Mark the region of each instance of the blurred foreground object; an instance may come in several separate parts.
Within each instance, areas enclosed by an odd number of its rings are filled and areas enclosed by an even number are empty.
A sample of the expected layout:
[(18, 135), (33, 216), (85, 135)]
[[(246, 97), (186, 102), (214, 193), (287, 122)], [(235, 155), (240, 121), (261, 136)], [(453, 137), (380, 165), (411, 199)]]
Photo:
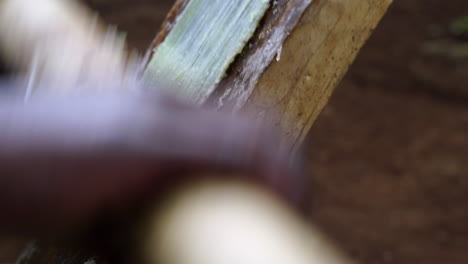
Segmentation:
[[(40, 86), (42, 89), (56, 93), (73, 88), (75, 91), (92, 87), (92, 89), (115, 89), (108, 83), (114, 83), (116, 87), (123, 87), (122, 83), (130, 81), (136, 77), (129, 71), (134, 58), (127, 63), (128, 57), (124, 36), (111, 28), (107, 30), (97, 19), (97, 16), (75, 1), (71, 0), (1, 0), (0, 5), (0, 44), (5, 61), (12, 67), (29, 76), (27, 81), (31, 82), (31, 90)], [(28, 91), (29, 94), (36, 91)]]
[[(385, 12), (391, 0), (373, 0), (354, 1), (342, 0), (319, 1), (303, 0), (279, 0), (271, 2), (264, 16), (257, 12), (250, 14), (251, 23), (237, 23), (239, 27), (256, 28), (244, 31), (254, 33), (248, 42), (245, 34), (237, 35), (225, 30), (227, 24), (219, 23), (205, 34), (190, 30), (181, 35), (177, 42), (172, 42), (167, 45), (174, 48), (185, 43), (196, 43), (201, 40), (212, 44), (224, 37), (210, 32), (232, 36), (229, 43), (237, 43), (240, 48), (232, 49), (228, 56), (206, 55), (208, 45), (199, 45), (200, 49), (180, 56), (208, 56), (207, 64), (211, 65), (219, 58), (228, 61), (236, 58), (222, 79), (214, 77), (209, 85), (197, 87), (209, 90), (193, 91), (188, 94), (204, 94), (195, 102), (226, 111), (246, 111), (259, 118), (278, 125), (286, 137), (283, 145), (292, 151), (297, 149), (334, 89)], [(316, 263), (346, 263), (347, 261), (336, 255), (319, 233), (309, 230), (304, 222), (291, 210), (261, 193), (264, 191), (253, 186), (214, 185), (198, 190), (196, 185), (168, 208), (167, 214), (162, 215), (171, 221), (155, 220), (155, 234), (149, 233), (149, 240), (155, 243), (156, 248), (149, 242), (149, 260), (166, 260), (178, 264), (190, 264), (194, 263), (215, 264), (242, 261), (246, 264), (272, 263), (272, 260), (285, 261), (289, 264)], [(133, 75), (125, 70), (123, 51), (121, 42), (100, 42), (104, 37), (99, 32), (91, 38), (100, 40), (91, 42), (85, 25), (90, 25), (88, 13), (69, 1), (45, 0), (35, 2), (8, 0), (3, 3), (2, 14), (17, 14), (13, 16), (2, 16), (2, 27), (0, 33), (8, 36), (8, 42), (2, 42), (12, 62), (39, 77), (58, 83), (65, 82), (72, 83), (83, 78), (99, 82), (122, 72), (119, 81)], [(193, 17), (202, 17), (204, 10), (195, 7), (211, 4), (211, 0), (179, 0), (175, 5), (156, 40), (146, 76), (147, 80), (158, 82), (157, 73), (158, 67), (151, 66), (160, 63), (157, 48), (171, 40), (171, 29), (178, 28), (178, 21), (188, 21), (178, 17), (189, 14)], [(180, 68), (169, 68), (181, 57), (173, 55), (165, 60), (163, 77), (170, 81), (173, 73), (178, 75), (191, 74), (190, 78), (205, 78), (205, 74), (174, 72)], [(57, 45), (54, 38), (49, 38), (50, 32), (56, 32), (57, 21), (50, 18), (64, 16), (60, 21), (71, 21), (61, 26)], [(237, 1), (226, 1), (226, 5), (235, 5), (228, 10), (235, 13), (256, 1), (242, 1), (243, 5), (236, 5)], [(210, 14), (227, 23), (231, 21), (222, 17), (233, 15), (210, 9)], [(215, 206), (208, 206), (204, 203), (207, 196), (220, 202)], [(202, 247), (205, 238), (222, 240), (211, 242), (208, 249)], [(21, 263), (57, 263), (49, 259), (42, 262), (33, 259)], [(234, 227), (224, 229), (219, 225), (223, 220), (235, 221), (225, 223)], [(35, 65), (50, 64), (41, 68), (40, 73), (34, 73)], [(84, 48), (77, 48), (66, 43), (83, 43)], [(259, 235), (248, 230), (259, 227), (263, 230)], [(68, 263), (82, 264), (81, 260), (74, 261), (70, 253)], [(58, 45), (65, 52), (56, 52), (54, 46)], [(55, 85), (51, 88), (60, 89), (61, 85)], [(35, 54), (47, 54), (44, 58)], [(214, 227), (205, 233), (206, 227)], [(190, 69), (200, 66), (195, 64)]]
[(336, 251), (326, 239), (306, 221), (292, 213), (284, 202), (275, 198), (266, 190), (262, 190), (247, 184), (239, 182), (210, 181), (192, 185), (181, 189), (171, 195), (168, 200), (164, 202), (152, 219), (149, 239), (145, 248), (149, 263), (194, 264), (217, 264), (221, 263), (232, 264), (282, 264), (286, 263), (303, 264), (329, 264), (347, 263), (346, 258)]

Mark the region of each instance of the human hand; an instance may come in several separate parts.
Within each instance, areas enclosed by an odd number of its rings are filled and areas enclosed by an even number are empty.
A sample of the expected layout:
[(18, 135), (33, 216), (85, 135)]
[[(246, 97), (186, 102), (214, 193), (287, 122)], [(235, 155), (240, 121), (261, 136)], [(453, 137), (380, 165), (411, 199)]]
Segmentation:
[(26, 104), (17, 99), (2, 100), (0, 104), (0, 121), (3, 125), (0, 129), (0, 184), (4, 189), (0, 194), (0, 209), (9, 217), (2, 219), (4, 227), (13, 226), (23, 231), (28, 227), (33, 231), (39, 228), (65, 226), (82, 222), (92, 218), (103, 209), (126, 206), (149, 194), (162, 190), (202, 172), (215, 170), (245, 175), (249, 179), (269, 185), (296, 203), (300, 198), (301, 176), (299, 171), (291, 167), (287, 153), (279, 148), (279, 139), (271, 129), (256, 123), (247, 117), (211, 111), (184, 104), (163, 93), (146, 91), (137, 93), (123, 92), (79, 95), (71, 97), (53, 96), (38, 96)]

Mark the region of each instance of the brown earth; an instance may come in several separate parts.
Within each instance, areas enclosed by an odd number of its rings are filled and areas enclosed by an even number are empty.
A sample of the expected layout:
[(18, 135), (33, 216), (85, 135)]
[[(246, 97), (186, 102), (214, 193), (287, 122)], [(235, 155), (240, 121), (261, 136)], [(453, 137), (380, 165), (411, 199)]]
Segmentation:
[[(434, 39), (433, 28), (445, 25), (458, 16), (468, 14), (468, 1), (458, 1), (397, 0), (364, 49), (310, 133), (307, 148), (314, 173), (312, 189), (314, 198), (312, 206), (316, 223), (320, 226), (351, 254), (363, 263), (424, 263), (428, 264), (457, 263), (468, 263), (468, 101), (465, 96), (468, 89), (468, 61), (451, 61), (446, 58), (424, 55), (422, 47), (426, 42)], [(446, 38), (445, 32), (440, 32), (436, 38)]]
[[(356, 61), (313, 128), (305, 145), (313, 172), (311, 190), (313, 194), (312, 206), (315, 222), (352, 256), (364, 264), (389, 263), (407, 264), (422, 263), (431, 264), (456, 263), (468, 263), (468, 96), (468, 62), (425, 54), (423, 47), (428, 41), (450, 38), (444, 28), (455, 17), (468, 14), (468, 2), (464, 0), (439, 1), (435, 0), (395, 0), (394, 4)], [(167, 10), (157, 7), (162, 5), (168, 8), (171, 1), (127, 0), (87, 0), (108, 22), (118, 24), (121, 29), (127, 31), (130, 45), (144, 51), (158, 29), (147, 25), (157, 25)], [(9, 248), (0, 250), (0, 255), (6, 256)]]

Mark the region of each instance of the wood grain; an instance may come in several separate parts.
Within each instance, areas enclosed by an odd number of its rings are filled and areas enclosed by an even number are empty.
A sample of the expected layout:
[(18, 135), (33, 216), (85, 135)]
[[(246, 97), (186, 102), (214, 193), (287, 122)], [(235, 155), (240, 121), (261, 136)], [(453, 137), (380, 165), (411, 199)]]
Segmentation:
[(285, 136), (285, 144), (293, 149), (297, 149), (330, 97), (333, 91), (345, 74), (361, 48), (381, 19), (392, 1), (388, 0), (363, 0), (357, 1), (335, 0), (316, 0), (306, 11), (296, 27), (284, 44), (279, 61), (275, 60), (263, 74), (248, 100), (245, 107), (248, 111), (256, 113), (258, 117), (266, 119), (280, 127)]
[[(242, 53), (231, 66), (225, 77), (205, 104), (227, 111), (246, 111), (279, 127), (285, 136), (284, 144), (292, 150), (297, 149), (337, 85), (343, 77), (359, 51), (389, 7), (391, 0), (373, 0), (355, 1), (333, 0), (296, 0), (292, 1), (278, 0), (272, 6), (265, 16), (262, 23)], [(175, 20), (175, 13), (179, 12), (186, 1), (178, 1), (156, 39), (155, 45), (161, 42)]]

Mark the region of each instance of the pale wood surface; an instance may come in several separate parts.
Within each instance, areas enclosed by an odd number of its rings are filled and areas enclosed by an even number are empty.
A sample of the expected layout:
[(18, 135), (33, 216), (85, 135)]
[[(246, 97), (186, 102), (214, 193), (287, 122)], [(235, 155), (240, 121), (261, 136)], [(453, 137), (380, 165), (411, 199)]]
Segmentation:
[(362, 0), (358, 1), (338, 0), (315, 0), (307, 10), (298, 24), (283, 46), (279, 61), (274, 61), (263, 74), (247, 103), (246, 108), (250, 111), (278, 125), (286, 136), (286, 144), (292, 148), (298, 148), (317, 117), (327, 102), (334, 89), (345, 74), (361, 48), (381, 19), (392, 1), (388, 0)]
[[(271, 8), (264, 18), (263, 23), (252, 38), (241, 55), (236, 60), (228, 73), (206, 103), (218, 109), (247, 111), (280, 127), (285, 136), (285, 145), (293, 150), (299, 146), (335, 88), (386, 11), (392, 0), (371, 0), (355, 1), (333, 0), (278, 0)], [(174, 22), (177, 13), (182, 11), (186, 1), (179, 0), (155, 42), (155, 46), (162, 41)]]

